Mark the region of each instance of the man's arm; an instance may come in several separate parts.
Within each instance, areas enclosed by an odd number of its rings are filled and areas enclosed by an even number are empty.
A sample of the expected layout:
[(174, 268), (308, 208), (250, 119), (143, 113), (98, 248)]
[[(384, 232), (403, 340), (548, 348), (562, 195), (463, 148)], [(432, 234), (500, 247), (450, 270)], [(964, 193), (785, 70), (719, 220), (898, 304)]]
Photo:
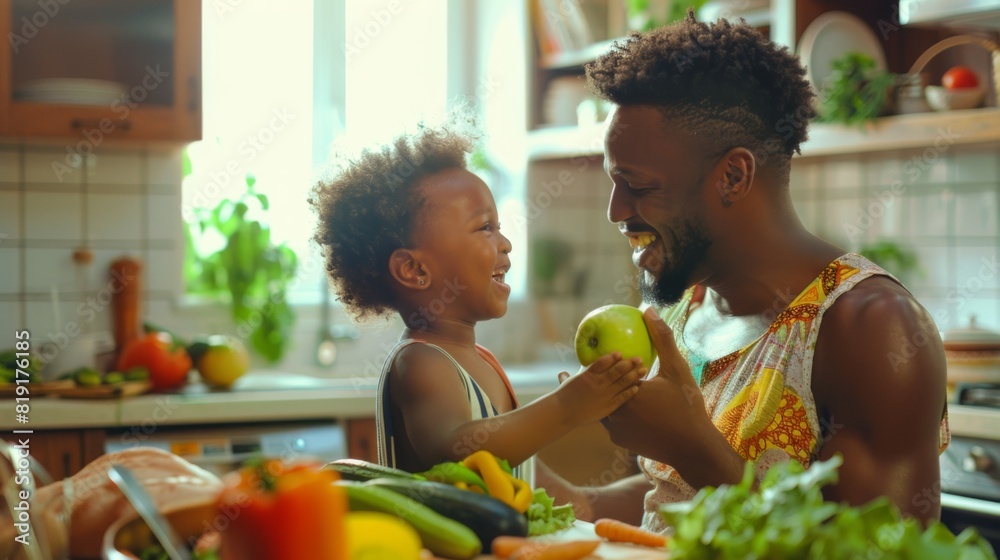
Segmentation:
[(814, 356), (812, 387), (826, 438), (820, 445), (819, 459), (827, 459), (837, 453), (843, 454), (844, 463), (839, 470), (839, 484), (825, 489), (825, 499), (860, 505), (882, 495), (888, 496), (902, 511), (925, 522), (940, 517), (939, 427), (946, 399), (946, 366), (943, 348), (935, 325), (930, 317), (906, 290), (888, 278), (876, 277), (863, 281), (844, 295), (825, 313)]

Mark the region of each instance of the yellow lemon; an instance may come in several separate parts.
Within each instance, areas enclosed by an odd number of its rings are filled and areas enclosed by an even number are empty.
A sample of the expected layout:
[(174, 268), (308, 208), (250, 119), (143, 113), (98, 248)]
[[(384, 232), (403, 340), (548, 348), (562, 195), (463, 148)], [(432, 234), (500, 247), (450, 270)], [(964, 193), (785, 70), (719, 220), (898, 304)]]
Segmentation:
[(245, 347), (237, 340), (231, 339), (222, 344), (211, 345), (203, 354), (197, 364), (197, 368), (205, 383), (214, 387), (225, 388), (231, 387), (235, 381), (246, 373), (249, 368), (249, 358)]
[(349, 553), (348, 557), (352, 560), (419, 560), (422, 546), (419, 535), (410, 525), (394, 516), (378, 512), (352, 512), (346, 516), (346, 536)]

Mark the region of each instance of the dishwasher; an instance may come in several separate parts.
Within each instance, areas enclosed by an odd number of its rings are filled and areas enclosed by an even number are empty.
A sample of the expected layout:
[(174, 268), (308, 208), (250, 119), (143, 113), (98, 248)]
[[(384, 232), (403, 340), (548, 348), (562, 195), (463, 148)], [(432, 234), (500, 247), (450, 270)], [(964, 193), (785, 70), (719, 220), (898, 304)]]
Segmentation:
[(273, 422), (254, 424), (162, 427), (150, 434), (137, 433), (133, 430), (108, 430), (104, 451), (110, 453), (141, 446), (157, 448), (178, 455), (193, 464), (219, 475), (238, 469), (246, 459), (263, 456), (288, 460), (311, 458), (324, 463), (348, 457), (345, 427), (331, 420), (324, 422)]

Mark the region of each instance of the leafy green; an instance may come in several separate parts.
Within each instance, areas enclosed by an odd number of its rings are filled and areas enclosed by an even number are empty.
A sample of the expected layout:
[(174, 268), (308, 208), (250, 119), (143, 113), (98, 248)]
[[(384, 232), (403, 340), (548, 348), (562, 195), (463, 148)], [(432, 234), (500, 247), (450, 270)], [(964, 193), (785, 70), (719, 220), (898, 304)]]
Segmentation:
[(823, 501), (821, 487), (837, 482), (837, 468), (842, 462), (839, 456), (828, 461), (815, 463), (807, 470), (794, 461), (771, 468), (755, 492), (753, 466), (748, 464), (741, 482), (736, 485), (704, 488), (689, 502), (661, 505), (661, 514), (666, 523), (675, 528), (675, 534), (668, 544), (673, 558), (694, 559), (729, 559), (762, 558), (847, 560), (861, 558), (879, 558), (883, 560), (931, 560), (960, 558), (964, 560), (996, 559), (993, 549), (974, 530), (968, 529), (956, 537), (945, 526), (935, 522), (924, 531), (913, 518), (903, 518), (897, 508), (886, 498), (880, 498), (860, 507)]
[(554, 500), (548, 496), (543, 488), (534, 489), (533, 501), (526, 512), (529, 523), (529, 536), (535, 536), (553, 533), (568, 528), (574, 524), (575, 517), (571, 503), (554, 507)]

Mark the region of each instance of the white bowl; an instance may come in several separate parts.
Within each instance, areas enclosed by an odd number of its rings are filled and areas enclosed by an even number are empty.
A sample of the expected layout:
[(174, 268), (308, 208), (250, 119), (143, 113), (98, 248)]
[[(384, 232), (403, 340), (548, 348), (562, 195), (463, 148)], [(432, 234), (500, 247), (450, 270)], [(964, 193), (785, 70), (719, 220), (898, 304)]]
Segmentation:
[(975, 108), (980, 106), (983, 100), (986, 90), (982, 87), (975, 87), (956, 89), (948, 89), (942, 86), (926, 86), (925, 91), (926, 99), (931, 108), (937, 111), (959, 110)]

